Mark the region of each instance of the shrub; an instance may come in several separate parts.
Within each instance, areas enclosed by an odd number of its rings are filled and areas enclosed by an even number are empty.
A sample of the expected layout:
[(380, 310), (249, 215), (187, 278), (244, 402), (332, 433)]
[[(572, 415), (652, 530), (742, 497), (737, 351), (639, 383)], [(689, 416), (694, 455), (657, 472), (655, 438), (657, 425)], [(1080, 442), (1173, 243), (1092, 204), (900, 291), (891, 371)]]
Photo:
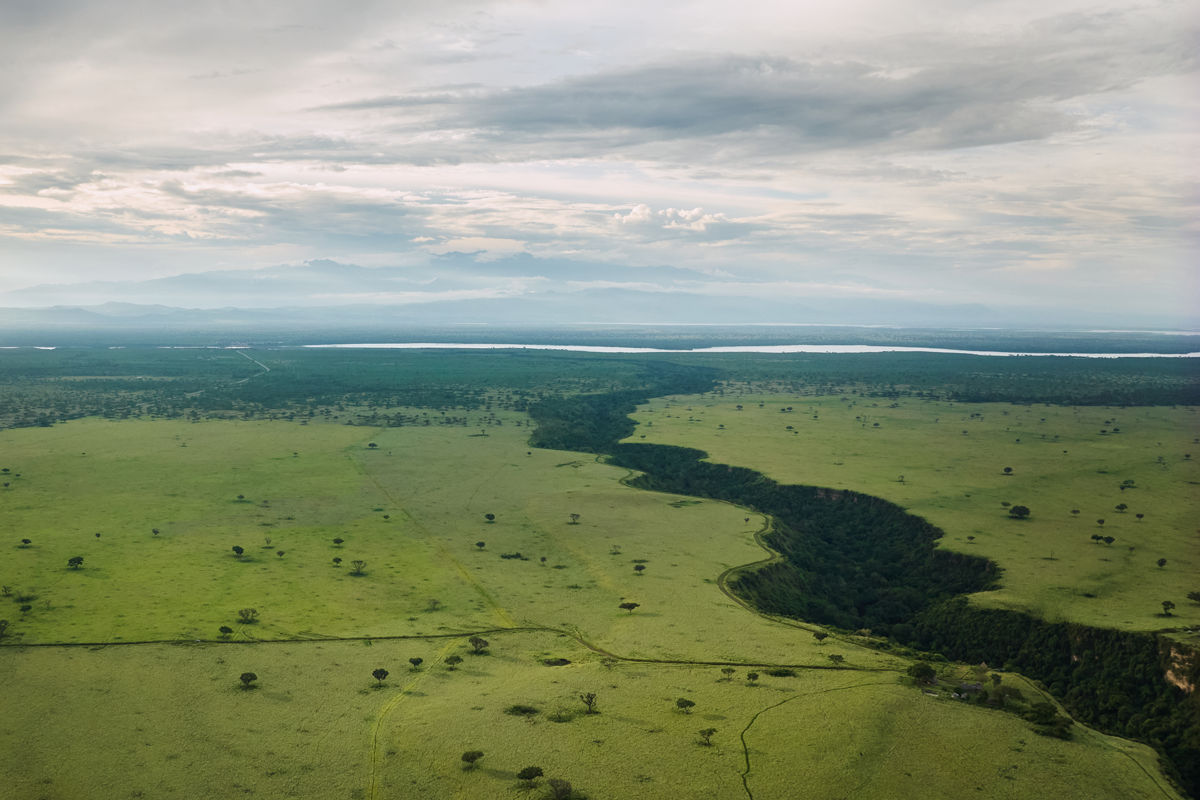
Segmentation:
[(690, 713), (691, 708), (695, 706), (694, 702), (686, 698), (680, 698), (675, 701), (676, 707), (686, 714)]
[(505, 709), (504, 713), (515, 716), (522, 716), (524, 717), (533, 716), (541, 712), (535, 707), (522, 704), (515, 704)]
[(477, 761), (484, 756), (484, 752), (475, 750), (476, 751), (468, 751), (464, 752), (460, 759), (465, 763), (464, 769), (472, 769)]
[(522, 769), (517, 775), (518, 778), (531, 784), (538, 778), (543, 776), (544, 772), (542, 768), (534, 766), (530, 766)]

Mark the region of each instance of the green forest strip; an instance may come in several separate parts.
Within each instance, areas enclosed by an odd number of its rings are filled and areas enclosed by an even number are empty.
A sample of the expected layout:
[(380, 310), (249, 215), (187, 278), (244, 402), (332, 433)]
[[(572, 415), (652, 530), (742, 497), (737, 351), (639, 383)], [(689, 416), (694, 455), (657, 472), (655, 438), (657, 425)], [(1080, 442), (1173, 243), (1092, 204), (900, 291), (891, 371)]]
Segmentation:
[(1193, 686), (1200, 682), (1200, 656), (1164, 637), (1042, 621), (1017, 612), (974, 608), (963, 596), (996, 586), (1001, 570), (988, 560), (937, 549), (941, 531), (892, 503), (860, 493), (807, 486), (782, 485), (751, 469), (705, 462), (706, 452), (664, 445), (619, 443), (636, 429), (628, 414), (653, 397), (711, 391), (714, 373), (666, 364), (648, 366), (646, 389), (550, 400), (529, 409), (539, 426), (531, 440), (534, 446), (609, 454), (609, 463), (642, 473), (627, 483), (639, 488), (726, 501), (775, 518), (765, 544), (783, 556), (754, 571), (740, 572), (729, 588), (760, 611), (890, 638), (882, 647), (915, 656), (907, 644), (967, 663), (987, 662), (1038, 680), (1077, 718), (1108, 733), (1144, 742), (1156, 749), (1168, 774), (1190, 795), (1200, 794), (1200, 699), (1167, 681), (1168, 670)]

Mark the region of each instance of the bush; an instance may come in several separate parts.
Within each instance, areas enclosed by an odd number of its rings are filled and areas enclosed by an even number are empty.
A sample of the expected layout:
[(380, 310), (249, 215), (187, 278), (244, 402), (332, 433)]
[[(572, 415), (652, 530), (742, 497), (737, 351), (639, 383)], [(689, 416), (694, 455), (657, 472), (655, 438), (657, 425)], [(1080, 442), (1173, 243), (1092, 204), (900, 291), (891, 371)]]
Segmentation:
[(515, 704), (505, 709), (504, 713), (515, 716), (533, 716), (541, 712), (536, 707), (520, 704)]

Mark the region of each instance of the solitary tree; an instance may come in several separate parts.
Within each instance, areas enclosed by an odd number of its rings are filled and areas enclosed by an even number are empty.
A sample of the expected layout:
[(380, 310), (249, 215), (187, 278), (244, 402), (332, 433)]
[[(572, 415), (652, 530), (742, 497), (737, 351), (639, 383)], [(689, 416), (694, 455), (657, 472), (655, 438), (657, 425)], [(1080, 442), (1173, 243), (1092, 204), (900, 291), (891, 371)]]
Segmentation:
[(377, 447), (377, 443), (372, 442), (368, 444), (369, 448), (373, 449)]
[(414, 671), (418, 671), (420, 666), (423, 662), (423, 659), (419, 657), (413, 657), (408, 659)]
[(1011, 475), (1011, 474), (1013, 470), (1011, 467), (1005, 467), (1003, 472), (1007, 475)]
[(626, 610), (631, 614), (633, 610), (640, 606), (640, 604), (631, 602), (620, 603), (619, 608)]
[(910, 667), (907, 672), (919, 682), (924, 683), (929, 683), (933, 681), (936, 676), (936, 672), (932, 666), (925, 662), (920, 662)]
[(581, 693), (579, 697), (586, 707), (586, 713), (590, 714), (597, 713), (595, 710), (595, 706), (597, 701), (597, 694), (594, 692), (590, 692), (586, 693)]
[(1128, 506), (1127, 504), (1122, 503), (1115, 507), (1119, 512), (1123, 513), (1127, 510)]
[(490, 523), (494, 522), (495, 518), (495, 514), (491, 513), (488, 513), (484, 515), (487, 522)]
[(474, 653), (481, 654), (486, 650), (490, 643), (479, 636), (473, 636), (468, 639), (468, 642), (473, 648)]
[(694, 702), (686, 698), (680, 698), (676, 700), (676, 705), (683, 713), (688, 714), (690, 713), (690, 709), (696, 706)]
[(579, 513), (571, 513), (569, 516), (571, 520), (571, 524), (577, 524), (580, 517)]
[(427, 605), (426, 610), (430, 612), (434, 612), (438, 610), (442, 605), (441, 601), (436, 598), (429, 598), (427, 601)]
[(285, 555), (285, 551), (281, 550), (278, 550), (276, 554), (277, 554), (277, 556), (281, 558)]
[(1164, 616), (1171, 616), (1171, 610), (1175, 608), (1175, 604), (1171, 601), (1162, 601), (1162, 605), (1164, 613)]
[(536, 779), (544, 775), (543, 769), (535, 766), (531, 766), (522, 769), (517, 775), (518, 779), (525, 781), (528, 785), (532, 786)]
[(477, 751), (467, 751), (462, 754), (461, 759), (464, 763), (464, 770), (469, 770), (475, 767), (475, 763), (484, 756), (484, 752), (475, 750)]
[(759, 677), (759, 674), (755, 672), (748, 672), (746, 677), (748, 684), (753, 685), (756, 683)]
[(219, 628), (219, 632), (223, 638), (227, 638), (233, 633), (233, 629), (227, 626), (222, 626)]
[(553, 800), (568, 800), (573, 794), (572, 784), (564, 779), (558, 778), (552, 778), (547, 781)]
[(476, 547), (481, 550), (485, 547), (486, 543), (482, 541), (480, 541), (475, 543)]
[(243, 689), (249, 689), (254, 688), (251, 684), (259, 678), (254, 672), (246, 672), (241, 674), (239, 678), (243, 685)]
[(828, 633), (821, 631), (812, 633), (814, 637), (819, 644), (829, 637)]
[(31, 543), (32, 543), (30, 539), (24, 537), (21, 541), (21, 547), (24, 548), (28, 547)]
[(1146, 516), (1142, 513), (1138, 513), (1134, 515), (1139, 522)]
[(69, 559), (68, 562), (69, 566), (77, 570), (82, 564), (84, 560), (83, 557), (76, 556)]
[(101, 535), (98, 531), (96, 534), (95, 532), (95, 536), (98, 540), (101, 536)]
[(235, 554), (235, 555), (240, 561), (242, 558), (244, 553), (244, 549), (240, 546), (233, 546), (232, 550)]
[(645, 570), (645, 566), (642, 564), (638, 564), (634, 566), (634, 568), (636, 573), (640, 575)]
[(1105, 519), (1097, 519), (1097, 524), (1102, 527), (1105, 523)]
[(1106, 544), (1110, 545), (1115, 541), (1115, 537), (1109, 536), (1105, 536), (1103, 540)]
[(334, 565), (335, 563), (335, 567), (340, 566), (341, 561), (343, 560), (339, 557), (334, 557), (333, 560)]
[(341, 538), (339, 537), (332, 540), (335, 545), (340, 547), (343, 542), (345, 541)]
[(257, 609), (252, 608), (245, 608), (238, 611), (239, 619), (240, 623), (250, 623), (254, 622), (258, 615)]
[(457, 669), (457, 667), (463, 660), (459, 655), (449, 655), (444, 661), (448, 669), (452, 671)]
[(1073, 515), (1077, 515), (1081, 513), (1079, 509), (1075, 509), (1070, 512)]
[(1023, 519), (1030, 515), (1031, 512), (1029, 508), (1022, 505), (1011, 506), (1009, 510), (1010, 516), (1019, 519)]
[(351, 574), (361, 575), (366, 565), (366, 562), (362, 560), (354, 560), (351, 562), (354, 569)]
[(1163, 558), (1159, 558), (1156, 562), (1159, 568), (1163, 568), (1167, 562), (1167, 559)]
[(379, 668), (373, 671), (372, 676), (378, 681), (377, 686), (381, 687), (384, 680), (388, 677), (389, 673), (386, 669)]
[(157, 527), (152, 529), (152, 534), (156, 536), (159, 535), (160, 531)]
[(702, 739), (701, 744), (707, 746), (711, 746), (711, 738), (718, 730), (714, 728), (707, 728), (698, 732)]

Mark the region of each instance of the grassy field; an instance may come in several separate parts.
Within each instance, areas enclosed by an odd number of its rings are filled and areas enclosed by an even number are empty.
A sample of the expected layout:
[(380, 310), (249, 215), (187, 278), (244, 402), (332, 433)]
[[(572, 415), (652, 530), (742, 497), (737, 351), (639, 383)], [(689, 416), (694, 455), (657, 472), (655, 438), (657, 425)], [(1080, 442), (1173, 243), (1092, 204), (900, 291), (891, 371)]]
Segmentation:
[[(278, 422), (87, 421), (0, 432), (0, 466), (10, 470), (0, 501), (9, 537), (0, 582), (15, 592), (0, 607), (12, 624), (0, 650), (0, 751), (18, 756), (0, 761), (0, 783), (12, 799), (152, 797), (475, 798), (548, 796), (546, 781), (530, 791), (515, 775), (533, 764), (592, 798), (712, 796), (912, 797), (1031, 797), (1129, 798), (1177, 796), (1158, 775), (1152, 750), (1077, 727), (1071, 743), (1040, 737), (1013, 715), (924, 695), (903, 676), (907, 661), (859, 646), (852, 636), (818, 644), (807, 627), (771, 621), (749, 612), (721, 592), (716, 579), (725, 570), (763, 557), (753, 538), (766, 521), (731, 505), (639, 491), (620, 484), (626, 473), (581, 454), (531, 449), (516, 426), (371, 428)], [(477, 633), (491, 642), (485, 655), (474, 655), (466, 638)], [(597, 693), (599, 714), (584, 714), (579, 694)], [(475, 769), (463, 770), (463, 751), (485, 752)], [(768, 677), (769, 665), (793, 667), (796, 677)], [(242, 690), (238, 675), (257, 673), (257, 689)], [(525, 717), (504, 713), (516, 703), (538, 709)], [(240, 608), (257, 609), (257, 622), (238, 623)], [(391, 673), (381, 687), (370, 676), (380, 666)], [(696, 703), (690, 714), (675, 707), (679, 697)], [(353, 559), (367, 562), (361, 575), (351, 575)], [(707, 747), (697, 731), (717, 729)], [(1038, 691), (1012, 675), (1029, 698)], [(502, 411), (506, 424), (525, 417)]]
[[(887, 498), (946, 531), (941, 547), (993, 558), (1004, 568), (1003, 588), (974, 597), (981, 605), (1018, 609), (1052, 621), (1068, 620), (1131, 631), (1200, 626), (1200, 606), (1185, 597), (1200, 588), (1196, 522), (1200, 517), (1200, 416), (1192, 407), (1112, 408), (959, 404), (911, 399), (892, 401), (844, 395), (817, 397), (728, 393), (724, 396), (674, 397), (647, 403), (635, 416), (640, 425), (632, 440), (705, 449), (712, 461), (754, 468), (781, 482), (844, 488)], [(1009, 516), (1002, 502), (1029, 507), (1032, 515), (1022, 521)], [(1176, 603), (1172, 618), (1163, 617), (1162, 600)], [(1091, 540), (1093, 534), (1114, 537), (1111, 545)]]

